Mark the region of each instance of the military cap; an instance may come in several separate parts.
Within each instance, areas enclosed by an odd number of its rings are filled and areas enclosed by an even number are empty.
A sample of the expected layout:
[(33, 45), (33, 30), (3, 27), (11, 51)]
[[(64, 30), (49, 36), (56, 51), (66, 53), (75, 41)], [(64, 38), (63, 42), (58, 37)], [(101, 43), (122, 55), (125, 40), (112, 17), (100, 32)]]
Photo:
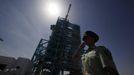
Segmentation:
[(95, 32), (91, 31), (86, 31), (83, 36), (83, 40), (88, 36), (93, 37), (95, 40), (96, 43), (99, 39), (99, 37)]

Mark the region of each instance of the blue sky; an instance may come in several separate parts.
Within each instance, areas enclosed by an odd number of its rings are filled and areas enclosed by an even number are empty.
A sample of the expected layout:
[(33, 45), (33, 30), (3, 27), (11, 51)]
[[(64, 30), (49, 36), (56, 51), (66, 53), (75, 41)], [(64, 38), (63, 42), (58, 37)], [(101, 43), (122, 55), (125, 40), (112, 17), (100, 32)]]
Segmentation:
[[(107, 47), (112, 53), (115, 62), (120, 75), (133, 75), (134, 65), (133, 66), (134, 61), (133, 56), (134, 58), (134, 49), (133, 51), (134, 42), (133, 37), (134, 39), (134, 25), (134, 2), (131, 0), (56, 0), (62, 4), (62, 11), (61, 17), (64, 17), (68, 7), (69, 3), (72, 3), (72, 6), (69, 17), (70, 22), (80, 25), (81, 29), (81, 35), (87, 30), (91, 30), (95, 32), (100, 36), (100, 40), (97, 43), (97, 45), (103, 45)], [(50, 17), (47, 12), (43, 12), (42, 13), (41, 8), (44, 2), (45, 5), (45, 0), (0, 0), (0, 38), (3, 38), (4, 42), (0, 42), (0, 55), (6, 56), (19, 57), (24, 57), (31, 58), (37, 46), (40, 39), (43, 38), (49, 39), (50, 33), (51, 35), (50, 25), (55, 24), (57, 19), (57, 17)]]

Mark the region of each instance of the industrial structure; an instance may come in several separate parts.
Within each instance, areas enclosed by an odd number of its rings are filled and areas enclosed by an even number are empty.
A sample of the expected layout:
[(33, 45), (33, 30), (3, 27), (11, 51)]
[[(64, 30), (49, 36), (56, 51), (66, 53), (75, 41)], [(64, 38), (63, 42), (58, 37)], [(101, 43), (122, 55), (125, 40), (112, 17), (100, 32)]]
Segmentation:
[(81, 66), (80, 68), (79, 63), (75, 63), (75, 66), (73, 63), (71, 59), (72, 55), (79, 45), (80, 43), (80, 27), (78, 25), (70, 23), (68, 19), (67, 20), (68, 14), (71, 6), (70, 4), (68, 11), (68, 12), (65, 18), (63, 18), (59, 17), (57, 21), (56, 25), (51, 25), (50, 30), (51, 28), (52, 32), (49, 40), (41, 39), (37, 48), (32, 58), (33, 65), (33, 72), (35, 72), (35, 75), (43, 74), (46, 75), (64, 75), (68, 73), (70, 75), (81, 75)]

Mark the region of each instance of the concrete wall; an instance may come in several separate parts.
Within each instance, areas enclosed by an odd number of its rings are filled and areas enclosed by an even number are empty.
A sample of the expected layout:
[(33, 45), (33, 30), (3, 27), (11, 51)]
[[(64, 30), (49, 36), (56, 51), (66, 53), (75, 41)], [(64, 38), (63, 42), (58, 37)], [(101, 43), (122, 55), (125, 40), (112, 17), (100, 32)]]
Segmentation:
[[(12, 57), (10, 57), (0, 56), (0, 65), (3, 65), (1, 66), (6, 65), (6, 67), (5, 68), (0, 70), (0, 75), (30, 75), (32, 70), (32, 64), (30, 60), (30, 59), (20, 57), (17, 59), (16, 59)], [(2, 69), (3, 67), (0, 66)]]

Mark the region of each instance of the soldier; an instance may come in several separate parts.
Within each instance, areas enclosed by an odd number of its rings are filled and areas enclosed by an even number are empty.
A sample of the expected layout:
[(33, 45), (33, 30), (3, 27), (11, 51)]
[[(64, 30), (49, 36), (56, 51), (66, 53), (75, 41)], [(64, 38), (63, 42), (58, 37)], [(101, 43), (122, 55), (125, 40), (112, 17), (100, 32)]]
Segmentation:
[[(73, 61), (74, 59), (76, 63), (79, 60), (77, 59), (81, 59), (83, 68), (83, 75), (118, 75), (118, 72), (117, 71), (111, 55), (111, 53), (108, 49), (103, 46), (96, 46), (95, 43), (99, 40), (99, 36), (95, 33), (91, 31), (86, 31), (83, 37), (83, 41), (84, 41), (75, 52), (72, 58), (73, 58)], [(86, 44), (89, 47), (81, 57), (80, 56), (81, 49), (82, 51), (85, 46)]]

